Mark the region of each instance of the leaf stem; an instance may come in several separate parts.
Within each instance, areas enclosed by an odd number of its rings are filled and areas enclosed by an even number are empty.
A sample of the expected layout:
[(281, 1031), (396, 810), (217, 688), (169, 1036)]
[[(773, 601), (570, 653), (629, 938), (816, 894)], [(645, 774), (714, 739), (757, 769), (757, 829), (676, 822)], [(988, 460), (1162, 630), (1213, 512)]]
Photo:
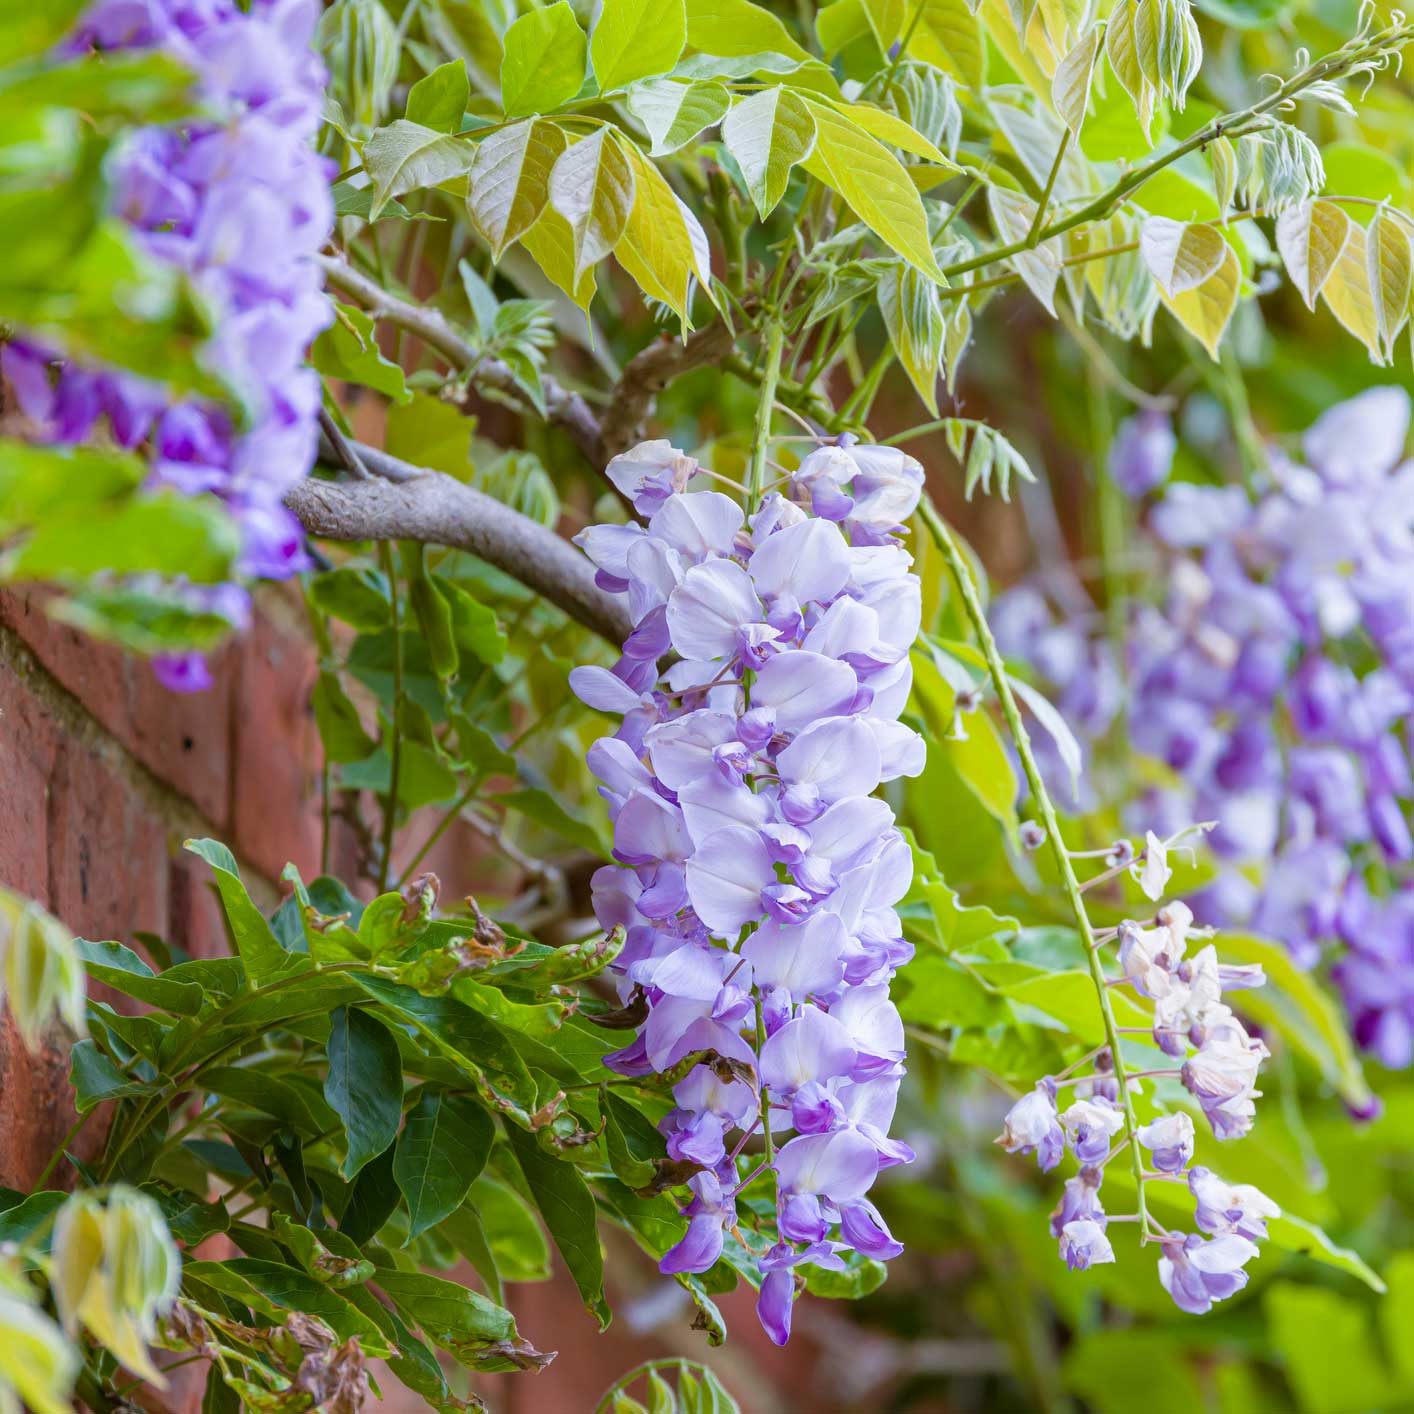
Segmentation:
[[(1056, 811), (1041, 775), (1004, 663), (969, 569), (951, 533), (928, 497), (920, 503), (921, 520), (947, 563), (983, 653), (1014, 744), (1043, 825), (1067, 902), (1083, 942), (1110, 1052), (1124, 1121), (1126, 1138), (1132, 1140), (1138, 1127), (1127, 1073), (1120, 1048), (1120, 1035), (1092, 927), (1069, 853), (1065, 846)], [(1136, 1185), (1140, 1218), (1147, 1220), (1139, 1145), (1130, 1144), (1130, 1154)]]

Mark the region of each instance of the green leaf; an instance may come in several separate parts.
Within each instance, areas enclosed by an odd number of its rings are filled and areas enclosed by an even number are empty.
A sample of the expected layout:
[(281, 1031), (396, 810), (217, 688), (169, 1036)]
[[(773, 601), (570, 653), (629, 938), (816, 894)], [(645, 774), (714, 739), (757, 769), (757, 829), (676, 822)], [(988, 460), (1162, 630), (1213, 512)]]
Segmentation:
[(409, 1209), (408, 1242), (446, 1217), (460, 1206), (486, 1162), (494, 1135), (494, 1124), (484, 1107), (467, 1098), (429, 1087), (423, 1089), (409, 1113), (394, 1154), (393, 1173)]
[(828, 105), (808, 98), (806, 103), (815, 120), (817, 133), (815, 147), (803, 164), (809, 172), (841, 195), (859, 218), (890, 247), (932, 279), (942, 282), (944, 278), (930, 244), (927, 219), (919, 192), (900, 162), (879, 142)]
[(386, 581), (382, 575), (372, 569), (343, 566), (315, 575), (309, 582), (309, 594), (314, 604), (325, 613), (350, 625), (362, 632), (376, 632), (387, 628), (391, 621), (391, 605)]
[(1274, 1285), (1264, 1296), (1273, 1351), (1280, 1356), (1302, 1410), (1310, 1414), (1328, 1414), (1390, 1408), (1400, 1404), (1379, 1354), (1366, 1311), (1335, 1292), (1282, 1282)]
[(722, 137), (728, 151), (737, 162), (759, 215), (764, 220), (779, 202), (786, 189), (791, 168), (808, 157), (815, 147), (817, 134), (815, 119), (805, 101), (791, 89), (776, 85), (736, 103), (722, 123)]
[(480, 1087), (490, 1106), (497, 1108), (517, 1108), (526, 1113), (536, 1105), (536, 1084), (502, 1028), (470, 1007), (448, 996), (427, 996), (383, 978), (354, 973), (356, 985), (388, 1009), (394, 1018), (415, 1028), (428, 1045), (428, 1050), (453, 1062)]
[(690, 142), (704, 130), (720, 122), (732, 103), (726, 85), (710, 80), (683, 82), (671, 79), (650, 79), (635, 84), (628, 91), (627, 108), (647, 131), (651, 142), (649, 156), (661, 156), (676, 151)]
[(229, 849), (217, 841), (206, 839), (191, 839), (184, 842), (184, 847), (210, 865), (216, 873), (216, 883), (234, 940), (237, 953), (244, 965), (251, 984), (257, 986), (281, 974), (308, 968), (308, 959), (285, 951), (279, 943), (264, 916), (254, 904), (241, 881), (238, 866)]
[(31, 57), (38, 58), (47, 54), (55, 44), (67, 36), (84, 10), (88, 8), (89, 0), (46, 0), (45, 4), (36, 6), (24, 0), (4, 0), (0, 5), (0, 65)]
[(260, 1072), (238, 1067), (217, 1066), (202, 1070), (201, 1085), (209, 1092), (278, 1118), (295, 1130), (310, 1136), (321, 1136), (338, 1123), (338, 1116), (321, 1100), (313, 1084), (308, 1087), (265, 1071)]
[(1102, 35), (1098, 25), (1091, 27), (1066, 55), (1056, 69), (1051, 90), (1052, 104), (1057, 114), (1067, 126), (1075, 139), (1080, 137), (1089, 103), (1091, 84)]
[(501, 1276), (508, 1282), (547, 1281), (551, 1275), (551, 1255), (548, 1241), (530, 1206), (509, 1186), (483, 1174), (473, 1186), (470, 1201), (483, 1223), (487, 1241)]
[(194, 1016), (199, 1012), (206, 998), (206, 990), (198, 982), (178, 980), (167, 974), (157, 974), (132, 950), (117, 942), (93, 942), (76, 938), (75, 949), (89, 976), (135, 999), (178, 1015)]
[(576, 283), (587, 270), (612, 251), (625, 229), (634, 199), (633, 169), (613, 129), (603, 126), (565, 149), (556, 161), (549, 179), (550, 203), (565, 220), (571, 232), (574, 259), (573, 272)]
[(377, 744), (364, 729), (356, 707), (346, 693), (335, 674), (327, 671), (321, 671), (312, 693), (312, 705), (326, 758), (333, 763), (346, 763), (364, 759), (375, 750)]
[(479, 141), (468, 190), (468, 209), (473, 223), (491, 247), (494, 259), (499, 259), (507, 247), (531, 231), (548, 207), (550, 176), (568, 141), (563, 131), (554, 124), (539, 120), (527, 120), (490, 134)]
[(577, 95), (585, 81), (587, 42), (568, 0), (557, 0), (553, 5), (525, 13), (506, 30), (501, 71), (502, 107), (508, 117), (551, 112)]
[(573, 232), (568, 223), (558, 212), (547, 206), (536, 224), (523, 235), (521, 243), (544, 275), (587, 315), (597, 287), (596, 277), (592, 267), (576, 276), (575, 269)]
[(608, 852), (598, 834), (589, 824), (572, 816), (546, 791), (536, 788), (525, 788), (492, 797), (498, 804), (524, 815), (591, 853), (608, 858)]
[(705, 290), (711, 290), (710, 253), (705, 232), (687, 205), (681, 201), (654, 165), (633, 144), (624, 144), (634, 173), (634, 197), (627, 224), (616, 248), (616, 257), (649, 297), (659, 300), (677, 313), (688, 329), (692, 287), (694, 280)]
[(552, 1158), (539, 1146), (534, 1135), (505, 1122), (506, 1136), (536, 1205), (544, 1219), (555, 1246), (567, 1266), (588, 1310), (598, 1318), (601, 1330), (607, 1327), (612, 1315), (604, 1296), (603, 1259), (596, 1228), (594, 1200), (578, 1171), (569, 1163)]
[(906, 54), (952, 74), (970, 88), (979, 89), (984, 85), (986, 73), (986, 52), (981, 23), (965, 0), (920, 0), (916, 24), (906, 47)]
[(92, 1039), (84, 1038), (75, 1043), (71, 1049), (69, 1078), (75, 1092), (75, 1106), (80, 1114), (85, 1114), (101, 1102), (129, 1096), (151, 1094), (153, 1085), (124, 1074)]
[(185, 598), (180, 584), (148, 581), (142, 588), (125, 585), (85, 585), (51, 601), (47, 607), (51, 616), (94, 638), (117, 644), (131, 652), (148, 655), (165, 652), (211, 651), (233, 632), (232, 621)]
[[(1241, 267), (1235, 250), (1225, 240), (1222, 262), (1203, 283), (1171, 298), (1160, 286), (1160, 298), (1183, 327), (1196, 337), (1214, 360), (1218, 359), (1218, 346), (1236, 308), (1241, 277)], [(1358, 228), (1352, 230), (1352, 246), (1354, 236), (1358, 233)]]
[(692, 48), (708, 55), (731, 57), (775, 54), (799, 61), (809, 60), (810, 55), (795, 39), (780, 18), (768, 9), (745, 0), (686, 0), (687, 41)]
[(601, 1115), (605, 1128), (605, 1143), (611, 1166), (616, 1176), (629, 1188), (634, 1190), (646, 1187), (655, 1176), (657, 1160), (667, 1157), (662, 1137), (650, 1122), (632, 1105), (616, 1096), (605, 1087), (600, 1092)]
[(590, 40), (591, 61), (601, 92), (624, 87), (636, 80), (664, 73), (675, 65), (688, 39), (687, 18), (684, 0), (602, 0)]
[(946, 329), (946, 322), (938, 295), (938, 286), (925, 278), (912, 266), (900, 261), (894, 263), (880, 276), (876, 294), (889, 338), (898, 359), (926, 407), (936, 416), (938, 411), (936, 388), (941, 369)]
[(882, 1285), (887, 1275), (887, 1270), (883, 1263), (854, 1254), (852, 1259), (843, 1271), (831, 1270), (807, 1264), (803, 1268), (806, 1280), (806, 1290), (817, 1296), (830, 1299), (856, 1300), (871, 1293)]
[(443, 576), (434, 574), (431, 579), (447, 604), (452, 635), (460, 650), (483, 664), (493, 665), (502, 662), (510, 645), (494, 611), (474, 597), (458, 583)]
[(459, 58), (438, 67), (414, 84), (409, 91), (405, 116), (411, 122), (439, 132), (455, 133), (460, 131), (469, 100), (470, 84), (465, 61)]
[[(1054, 241), (1047, 241), (1029, 249), (1019, 251), (1009, 257), (1007, 261), (1048, 313), (1055, 317), (1055, 292), (1061, 271), (1060, 256)], [(987, 191), (988, 210), (1000, 240), (1009, 245), (1027, 238), (1037, 212), (1035, 204), (1027, 198), (1005, 188), (993, 184)]]
[(41, 1227), (47, 1225), (69, 1195), (63, 1192), (44, 1190), (25, 1196), (10, 1190), (0, 1190), (0, 1244), (26, 1244)]
[(439, 132), (406, 119), (400, 119), (374, 132), (365, 143), (363, 151), (364, 166), (371, 180), (374, 194), (369, 219), (376, 220), (385, 204), (390, 200), (414, 190), (436, 186), (468, 173), (476, 159), (477, 148), (463, 138)]
[(0, 442), (0, 533), (6, 534), (53, 518), (79, 513), (86, 515), (102, 507), (119, 503), (140, 485), (146, 474), (142, 462), (131, 454), (84, 448), (50, 448), (7, 439)]
[(539, 1369), (551, 1358), (543, 1355), (519, 1336), (512, 1314), (480, 1294), (457, 1283), (423, 1273), (382, 1266), (375, 1274), (377, 1284), (410, 1323), (420, 1327), (430, 1341), (453, 1354), (467, 1368), (488, 1370)]
[(240, 533), (225, 506), (213, 496), (188, 496), (166, 488), (134, 496), (117, 504), (44, 520), (24, 542), (0, 558), (0, 579), (70, 582), (105, 572), (119, 575), (149, 573), (180, 575), (199, 585), (230, 580), (241, 547)]
[(375, 1238), (398, 1205), (399, 1195), (393, 1176), (394, 1147), (390, 1146), (367, 1163), (356, 1177), (340, 1217), (340, 1229), (353, 1243), (364, 1244)]
[(412, 396), (400, 366), (383, 356), (377, 342), (375, 321), (360, 309), (335, 302), (335, 321), (318, 336), (311, 350), (310, 359), (314, 367), (326, 377), (356, 384), (384, 394), (396, 402), (407, 404)]
[(241, 1257), (222, 1261), (187, 1261), (183, 1267), (184, 1278), (199, 1283), (248, 1307), (275, 1323), (283, 1323), (288, 1312), (300, 1311), (325, 1321), (340, 1340), (358, 1339), (365, 1353), (378, 1359), (390, 1353), (390, 1347), (377, 1326), (339, 1293), (300, 1270), (277, 1262)]
[(1178, 221), (1162, 216), (1151, 216), (1142, 223), (1140, 234), (1140, 254), (1163, 292), (1172, 297), (1202, 285), (1223, 263), (1228, 246), (1221, 232), (1213, 225)]
[(328, 1043), (328, 1072), (324, 1085), (324, 1098), (343, 1123), (348, 1148), (340, 1171), (347, 1180), (355, 1176), (364, 1165), (388, 1148), (396, 1137), (402, 1114), (403, 1078), (397, 1045), (387, 1028), (363, 1010), (345, 1006), (333, 1012)]

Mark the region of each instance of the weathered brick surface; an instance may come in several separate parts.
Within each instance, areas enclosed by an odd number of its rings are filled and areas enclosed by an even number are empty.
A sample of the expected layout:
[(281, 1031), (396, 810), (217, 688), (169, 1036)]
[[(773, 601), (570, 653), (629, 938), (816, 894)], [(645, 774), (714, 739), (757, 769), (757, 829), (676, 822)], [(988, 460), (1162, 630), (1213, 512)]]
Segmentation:
[(321, 826), (318, 787), (320, 748), (310, 698), (318, 667), (310, 645), (262, 618), (240, 644), (241, 662), (236, 698), (233, 758), (241, 764), (234, 776), (234, 832), (237, 851), (269, 878), (276, 880), (287, 862), (294, 861), (307, 877), (318, 870)]

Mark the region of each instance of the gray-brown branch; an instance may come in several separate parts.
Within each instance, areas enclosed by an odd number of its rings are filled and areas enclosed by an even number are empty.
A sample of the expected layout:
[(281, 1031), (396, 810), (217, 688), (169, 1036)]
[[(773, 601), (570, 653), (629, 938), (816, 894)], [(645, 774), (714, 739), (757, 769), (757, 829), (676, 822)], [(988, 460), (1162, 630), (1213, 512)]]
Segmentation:
[(445, 474), (413, 466), (372, 447), (353, 442), (352, 447), (373, 476), (368, 480), (344, 483), (309, 479), (296, 484), (286, 495), (285, 503), (312, 536), (351, 543), (379, 539), (407, 539), (469, 551), (517, 580), (617, 647), (632, 630), (625, 605), (595, 585), (593, 566), (573, 545), (521, 514)]

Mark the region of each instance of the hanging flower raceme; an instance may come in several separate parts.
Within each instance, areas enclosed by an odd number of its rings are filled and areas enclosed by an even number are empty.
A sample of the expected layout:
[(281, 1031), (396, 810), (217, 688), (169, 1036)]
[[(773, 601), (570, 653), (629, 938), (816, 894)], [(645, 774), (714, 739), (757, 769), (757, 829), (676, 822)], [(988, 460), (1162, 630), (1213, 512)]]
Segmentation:
[[(197, 75), (199, 97), (213, 118), (138, 130), (117, 150), (113, 184), (116, 211), (136, 230), (150, 255), (185, 272), (213, 310), (215, 332), (205, 352), (211, 367), (242, 395), (247, 421), (238, 427), (225, 409), (205, 403), (169, 400), (160, 389), (131, 373), (59, 363), (47, 349), (17, 339), (0, 350), (0, 365), (24, 413), (46, 440), (70, 444), (88, 439), (100, 425), (120, 447), (146, 449), (153, 483), (191, 494), (215, 493), (227, 503), (243, 530), (242, 577), (282, 578), (306, 567), (302, 528), (282, 503), (285, 492), (308, 473), (316, 454), (320, 389), (317, 374), (304, 366), (305, 349), (332, 317), (318, 268), (309, 258), (326, 242), (333, 222), (328, 163), (313, 151), (326, 75), (310, 44), (323, 6), (317, 0), (99, 0), (85, 14), (71, 44), (75, 50), (151, 49), (170, 54)], [(245, 593), (226, 586), (202, 593), (204, 607), (241, 625), (249, 611)], [(192, 689), (208, 681), (199, 659), (158, 660), (159, 673), (175, 688)]]
[[(1126, 720), (1130, 744), (1167, 766), (1175, 785), (1130, 804), (1146, 820), (1220, 819), (1211, 841), (1219, 866), (1216, 879), (1191, 900), (1200, 921), (1278, 938), (1302, 966), (1313, 965), (1334, 942), (1344, 947), (1333, 973), (1345, 995), (1357, 1039), (1388, 1067), (1414, 1064), (1414, 784), (1408, 736), (1414, 694), (1414, 464), (1402, 459), (1411, 411), (1403, 389), (1374, 388), (1327, 411), (1303, 437), (1304, 465), (1275, 450), (1253, 496), (1243, 487), (1171, 482), (1147, 512), (1146, 538), (1162, 571), (1163, 603), (1138, 609), (1123, 646), (1106, 642), (1097, 616), (1068, 606), (1086, 600), (1077, 585), (1058, 622), (1037, 589), (1025, 585), (999, 600), (994, 623), (1005, 652), (1029, 660), (1055, 691), (1070, 724), (1091, 740), (1104, 736), (1119, 698), (1101, 685), (1128, 682)], [(1155, 487), (1173, 449), (1154, 414), (1142, 414), (1115, 440), (1110, 467), (1119, 484), (1136, 495)], [(1064, 787), (1060, 763), (1042, 761), (1049, 779)]]
[[(997, 1142), (1011, 1153), (1035, 1154), (1042, 1172), (1057, 1168), (1068, 1150), (1079, 1164), (1049, 1222), (1062, 1258), (1073, 1271), (1116, 1260), (1107, 1229), (1112, 1222), (1140, 1222), (1142, 1241), (1160, 1245), (1159, 1280), (1180, 1308), (1200, 1315), (1247, 1284), (1245, 1264), (1259, 1253), (1255, 1243), (1267, 1237), (1266, 1219), (1279, 1215), (1275, 1205), (1251, 1185), (1228, 1186), (1208, 1168), (1193, 1164), (1196, 1135), (1192, 1116), (1182, 1108), (1160, 1113), (1143, 1126), (1132, 1122), (1129, 1109), (1139, 1081), (1125, 1078), (1129, 1099), (1122, 1093), (1114, 1053), (1104, 1046), (1060, 1076), (1044, 1077), (1011, 1107)], [(1268, 1052), (1262, 1040), (1251, 1037), (1222, 998), (1223, 992), (1265, 984), (1260, 967), (1222, 967), (1210, 942), (1190, 953), (1195, 934), (1192, 912), (1179, 900), (1160, 909), (1146, 925), (1129, 920), (1097, 938), (1097, 946), (1117, 945), (1118, 971), (1106, 980), (1153, 1005), (1152, 1042), (1177, 1064), (1144, 1072), (1186, 1089), (1219, 1141), (1245, 1135), (1254, 1123), (1257, 1073)], [(1099, 1194), (1107, 1165), (1126, 1149), (1142, 1195), (1150, 1184), (1186, 1184), (1194, 1200), (1196, 1234), (1167, 1230), (1156, 1223), (1144, 1199), (1135, 1214), (1107, 1214)], [(1150, 833), (1145, 855), (1149, 859), (1163, 843)], [(1062, 1107), (1061, 1093), (1072, 1086), (1074, 1098)]]
[[(889, 995), (889, 979), (910, 954), (895, 908), (911, 883), (911, 852), (876, 787), (924, 768), (924, 741), (897, 719), (911, 691), (910, 648), (920, 629), (921, 590), (899, 538), (920, 497), (922, 467), (896, 448), (831, 444), (811, 453), (778, 490), (747, 506), (715, 489), (696, 461), (658, 440), (613, 459), (608, 473), (648, 524), (594, 526), (578, 536), (605, 590), (626, 596), (635, 627), (615, 668), (578, 667), (570, 681), (586, 704), (623, 717), (620, 728), (588, 754), (613, 818), (615, 864), (594, 875), (594, 907), (603, 926), (624, 926), (629, 940), (617, 963), (623, 996), (642, 995), (649, 1011), (637, 1039), (608, 1062), (629, 1076), (661, 1072), (702, 1057), (674, 1087), (675, 1108), (662, 1124), (670, 1156), (695, 1165), (686, 1236), (661, 1259), (665, 1273), (703, 1273), (718, 1260), (743, 1198), (776, 1190), (770, 1250), (760, 1255), (760, 1316), (773, 1341), (785, 1343), (801, 1266), (841, 1267), (849, 1250), (884, 1261), (901, 1251), (867, 1194), (881, 1170), (913, 1158), (907, 1146), (888, 1135), (904, 1064), (903, 1026)], [(763, 1155), (743, 1153), (754, 1138)]]

